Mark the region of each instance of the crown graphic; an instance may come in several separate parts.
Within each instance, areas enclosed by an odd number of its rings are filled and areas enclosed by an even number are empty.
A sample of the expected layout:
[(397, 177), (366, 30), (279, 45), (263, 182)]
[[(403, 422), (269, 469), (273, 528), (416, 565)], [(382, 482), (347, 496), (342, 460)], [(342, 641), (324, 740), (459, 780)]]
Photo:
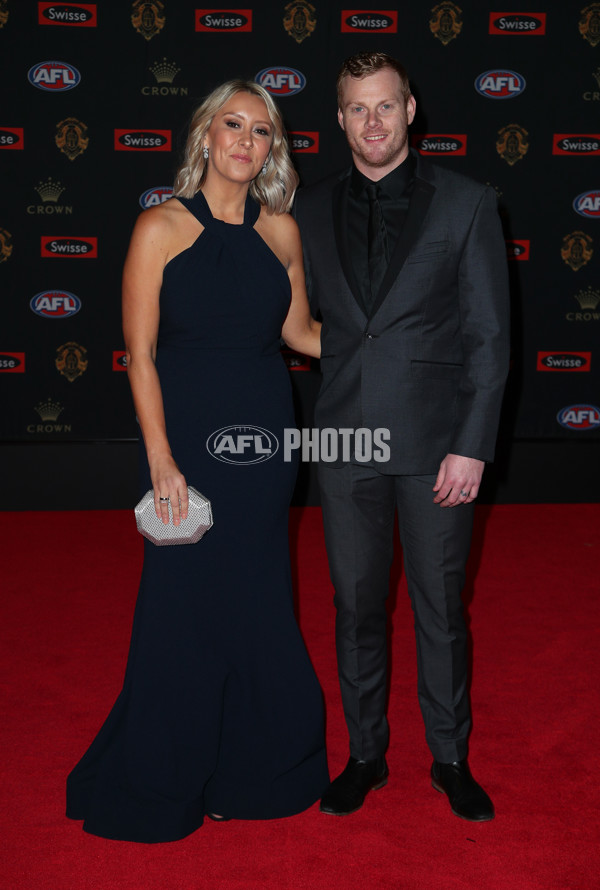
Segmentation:
[(588, 285), (587, 289), (583, 289), (574, 295), (576, 300), (578, 301), (582, 309), (586, 309), (595, 310), (600, 302), (600, 290), (596, 289), (592, 289), (591, 285)]
[(43, 202), (57, 202), (60, 196), (65, 189), (59, 181), (53, 181), (50, 176), (45, 182), (40, 181), (38, 185), (35, 188)]
[(599, 86), (600, 86), (600, 67), (598, 67), (592, 74), (592, 75), (596, 80)]
[(55, 422), (60, 414), (63, 410), (63, 408), (59, 402), (54, 402), (49, 396), (45, 402), (40, 402), (34, 409), (38, 414), (42, 421), (48, 421)]
[(172, 83), (176, 75), (181, 69), (173, 62), (169, 62), (164, 56), (162, 62), (157, 62), (152, 66), (149, 69), (155, 77), (158, 83)]

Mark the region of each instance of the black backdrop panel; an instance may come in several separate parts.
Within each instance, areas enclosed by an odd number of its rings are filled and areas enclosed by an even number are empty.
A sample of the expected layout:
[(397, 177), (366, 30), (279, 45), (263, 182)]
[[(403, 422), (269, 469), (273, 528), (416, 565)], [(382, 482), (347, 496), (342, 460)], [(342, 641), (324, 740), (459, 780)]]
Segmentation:
[[(48, 441), (126, 439), (138, 436), (124, 367), (120, 314), (120, 274), (131, 229), (144, 202), (158, 202), (169, 194), (192, 110), (212, 87), (231, 77), (262, 78), (280, 101), (303, 184), (309, 184), (350, 162), (336, 119), (334, 77), (343, 58), (359, 50), (385, 50), (406, 62), (419, 106), (411, 143), (438, 162), (491, 184), (498, 193), (509, 253), (513, 315), (513, 360), (504, 419), (505, 433), (518, 437), (590, 439), (600, 434), (600, 273), (600, 3), (494, 4), (498, 12), (479, 2), (344, 7), (338, 3), (258, 3), (248, 8), (207, 8), (188, 0), (59, 3), (0, 0), (0, 46), (5, 63), (0, 110), (1, 207), (0, 212), (0, 274), (2, 325), (0, 334), (1, 440)], [(310, 424), (319, 379), (317, 366), (291, 364), (300, 424)]]

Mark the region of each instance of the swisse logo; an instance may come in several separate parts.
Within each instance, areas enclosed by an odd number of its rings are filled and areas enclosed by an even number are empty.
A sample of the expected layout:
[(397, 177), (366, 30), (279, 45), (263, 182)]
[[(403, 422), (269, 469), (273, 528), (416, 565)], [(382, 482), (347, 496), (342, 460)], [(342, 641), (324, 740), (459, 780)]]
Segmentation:
[(553, 352), (539, 351), (537, 354), (537, 370), (543, 372), (551, 371), (564, 372), (589, 372), (591, 367), (591, 352)]
[(0, 127), (0, 149), (24, 149), (24, 128)]
[(397, 10), (342, 10), (341, 15), (341, 33), (355, 32), (364, 33), (397, 33), (397, 28), (398, 14)]
[(38, 2), (38, 23), (44, 25), (55, 25), (89, 27), (97, 27), (97, 9), (96, 4), (74, 3), (67, 2), (63, 3)]
[(64, 236), (60, 237), (46, 236), (41, 236), (41, 257), (61, 257), (98, 258), (98, 241), (97, 237), (70, 237)]
[(573, 209), (580, 215), (592, 219), (596, 219), (600, 218), (600, 190), (593, 190), (582, 193), (575, 198), (573, 202)]
[(554, 134), (553, 139), (553, 148), (552, 153), (555, 155), (600, 155), (600, 134)]
[(172, 143), (171, 130), (143, 130), (143, 131), (124, 129), (114, 129), (114, 149), (118, 151), (170, 151)]
[(523, 76), (511, 70), (493, 69), (480, 74), (477, 78), (474, 83), (475, 88), (480, 95), (494, 99), (507, 99), (516, 97), (523, 92), (526, 86), (526, 82)]
[(30, 307), (34, 313), (45, 318), (58, 319), (63, 319), (74, 315), (81, 309), (81, 300), (75, 295), (66, 291), (52, 290), (38, 293), (30, 300)]
[(48, 92), (63, 92), (74, 88), (81, 82), (81, 76), (78, 70), (74, 67), (66, 63), (58, 61), (45, 61), (31, 67), (28, 72), (28, 79), (33, 86)]
[(112, 356), (112, 370), (118, 372), (127, 371), (127, 365), (126, 352), (123, 350), (119, 350), (117, 351), (113, 351)]
[(292, 372), (309, 371), (311, 366), (310, 357), (300, 353), (282, 347), (281, 352), (288, 370)]
[(288, 136), (291, 149), (293, 153), (319, 153), (319, 132), (315, 131), (288, 131)]
[(139, 201), (140, 206), (144, 209), (161, 204), (170, 199), (173, 194), (173, 188), (169, 186), (170, 187), (156, 187), (148, 189), (140, 196)]
[(577, 404), (564, 407), (557, 415), (557, 420), (563, 427), (580, 431), (584, 431), (598, 428), (600, 425), (600, 409), (593, 405), (587, 404)]
[(195, 11), (195, 30), (198, 32), (216, 32), (220, 31), (235, 32), (248, 32), (252, 31), (252, 9), (235, 9), (231, 10), (221, 9), (200, 9)]
[(24, 373), (25, 369), (25, 352), (12, 352), (10, 353), (0, 353), (0, 373)]
[(462, 156), (466, 155), (467, 138), (466, 134), (415, 134), (411, 136), (411, 144), (415, 148), (423, 155), (458, 155)]
[(504, 35), (508, 34), (529, 35), (545, 35), (546, 31), (546, 13), (504, 12), (505, 13), (494, 12), (489, 15), (489, 33)]
[(279, 447), (278, 439), (267, 430), (256, 426), (248, 425), (244, 426), (229, 426), (220, 429), (211, 434), (206, 443), (207, 450), (218, 460), (230, 464), (241, 464), (245, 465), (261, 463), (273, 457)]
[(527, 239), (523, 240), (512, 239), (506, 241), (507, 258), (510, 260), (514, 260), (525, 261), (530, 259), (530, 240)]
[(280, 98), (298, 93), (306, 86), (306, 78), (300, 71), (292, 68), (282, 67), (270, 67), (262, 70), (255, 76), (255, 81), (265, 88), (268, 92)]

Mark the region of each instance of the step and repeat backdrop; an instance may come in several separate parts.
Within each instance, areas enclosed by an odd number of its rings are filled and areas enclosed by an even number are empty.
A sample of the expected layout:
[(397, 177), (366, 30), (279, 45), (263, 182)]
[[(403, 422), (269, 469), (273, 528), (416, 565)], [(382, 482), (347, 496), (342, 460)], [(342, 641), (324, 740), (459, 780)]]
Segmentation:
[[(4, 63), (0, 108), (1, 207), (0, 212), (0, 438), (6, 441), (50, 442), (136, 438), (137, 429), (128, 387), (120, 319), (120, 275), (131, 229), (142, 209), (169, 199), (191, 114), (206, 93), (222, 81), (239, 76), (261, 82), (280, 102), (302, 184), (309, 184), (349, 164), (350, 157), (336, 119), (335, 76), (342, 59), (360, 50), (384, 50), (406, 63), (419, 109), (410, 137), (413, 147), (436, 162), (490, 184), (497, 192), (504, 228), (512, 291), (513, 357), (503, 422), (505, 433), (519, 438), (596, 437), (600, 429), (600, 2), (537, 0), (533, 3), (419, 2), (352, 8), (334, 2), (259, 2), (247, 8), (205, 8), (192, 0), (125, 0), (91, 3), (0, 0), (0, 49)], [(309, 423), (320, 377), (317, 364), (287, 353), (301, 423)]]

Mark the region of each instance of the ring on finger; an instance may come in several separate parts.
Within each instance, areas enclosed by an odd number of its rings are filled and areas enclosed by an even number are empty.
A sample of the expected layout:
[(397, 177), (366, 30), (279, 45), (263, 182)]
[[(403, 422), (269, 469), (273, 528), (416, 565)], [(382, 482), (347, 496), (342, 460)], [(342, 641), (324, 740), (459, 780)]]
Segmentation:
[(159, 501), (162, 502), (167, 502), (169, 501), (169, 497), (159, 497)]
[(461, 490), (460, 492), (460, 496), (465, 498), (468, 497), (468, 492)]

